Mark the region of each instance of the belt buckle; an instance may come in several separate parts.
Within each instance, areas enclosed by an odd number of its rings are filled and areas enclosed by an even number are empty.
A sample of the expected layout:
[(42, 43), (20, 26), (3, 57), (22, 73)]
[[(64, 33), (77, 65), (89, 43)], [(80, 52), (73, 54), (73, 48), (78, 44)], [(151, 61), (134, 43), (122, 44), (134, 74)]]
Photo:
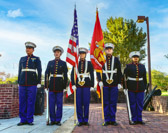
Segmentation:
[(110, 84), (114, 81), (113, 80), (109, 80), (111, 79), (105, 81), (109, 84)]
[(83, 86), (85, 83), (85, 81), (80, 81), (77, 83), (81, 86)]
[(80, 75), (80, 78), (83, 78), (83, 75)]
[(55, 73), (53, 77), (56, 77), (57, 75)]
[(136, 81), (139, 81), (139, 78), (136, 78)]

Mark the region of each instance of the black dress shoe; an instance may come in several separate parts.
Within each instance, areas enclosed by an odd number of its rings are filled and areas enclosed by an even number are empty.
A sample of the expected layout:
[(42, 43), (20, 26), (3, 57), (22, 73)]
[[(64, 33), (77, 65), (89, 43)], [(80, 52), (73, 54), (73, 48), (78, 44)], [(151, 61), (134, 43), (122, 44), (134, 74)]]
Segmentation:
[(78, 126), (82, 126), (83, 125), (82, 122), (80, 122), (76, 125)]
[(29, 123), (27, 124), (31, 126), (34, 125), (33, 121), (32, 123)]
[(61, 123), (59, 122), (55, 122), (56, 125), (61, 126)]
[(101, 125), (106, 126), (107, 126), (111, 123), (109, 122), (105, 122)]
[(117, 126), (119, 124), (116, 122), (110, 122), (111, 125)]
[(49, 126), (50, 125), (53, 125), (57, 123), (53, 122), (50, 122)]
[(136, 125), (138, 123), (134, 121), (130, 121), (129, 124), (132, 125)]
[(143, 125), (145, 125), (145, 122), (141, 121), (139, 121), (136, 123)]
[(28, 123), (23, 123), (21, 122), (16, 125), (18, 126), (22, 126), (27, 124)]
[(83, 122), (83, 125), (89, 126), (89, 123), (87, 122)]

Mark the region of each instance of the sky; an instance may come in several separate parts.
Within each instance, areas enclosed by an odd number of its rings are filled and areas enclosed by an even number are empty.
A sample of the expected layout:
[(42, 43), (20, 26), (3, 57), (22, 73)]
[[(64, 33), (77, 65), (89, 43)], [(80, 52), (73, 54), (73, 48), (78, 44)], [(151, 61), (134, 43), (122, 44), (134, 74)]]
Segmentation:
[[(4, 72), (14, 74), (12, 75), (17, 75), (18, 71), (18, 64), (20, 57), (25, 56), (25, 47), (24, 43), (27, 41), (33, 41), (37, 46), (34, 53), (35, 56), (39, 56), (42, 62), (43, 75), (46, 68), (48, 61), (54, 59), (52, 48), (57, 45), (62, 46), (65, 52), (63, 54), (61, 58), (62, 60), (66, 60), (66, 53), (73, 23), (73, 18), (74, 8), (75, 2), (77, 11), (79, 32), (79, 46), (89, 48), (88, 42), (91, 42), (95, 21), (96, 15), (96, 7), (98, 7), (99, 12), (99, 16), (102, 28), (104, 31), (106, 28), (106, 22), (108, 18), (113, 17), (122, 17), (126, 19), (132, 19), (136, 21), (138, 16), (140, 15), (149, 17), (150, 34), (151, 54), (151, 65), (152, 69), (158, 70), (163, 72), (168, 73), (168, 59), (165, 58), (164, 55), (168, 54), (168, 1), (166, 0), (99, 0), (41, 0), (0, 0), (0, 54), (2, 55), (0, 58), (0, 72)], [(137, 24), (138, 27), (142, 27), (144, 32), (146, 32), (146, 23)], [(147, 60), (145, 62), (146, 67), (148, 67)], [(89, 55), (87, 55), (87, 59), (89, 60)]]

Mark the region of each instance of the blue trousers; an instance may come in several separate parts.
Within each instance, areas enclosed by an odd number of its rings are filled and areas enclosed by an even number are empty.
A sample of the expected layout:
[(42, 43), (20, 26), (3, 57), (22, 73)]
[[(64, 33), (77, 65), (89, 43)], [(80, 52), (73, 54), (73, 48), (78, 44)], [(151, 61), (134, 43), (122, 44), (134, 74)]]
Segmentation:
[(63, 92), (49, 92), (49, 106), (50, 118), (51, 122), (60, 122), (62, 118), (63, 103)]
[(90, 96), (90, 88), (88, 87), (81, 88), (77, 87), (76, 94), (76, 100), (77, 112), (78, 122), (88, 122), (89, 116), (89, 112)]
[(115, 122), (116, 120), (115, 116), (116, 117), (117, 106), (118, 96), (118, 87), (103, 87), (103, 93), (104, 109), (104, 114), (105, 122)]
[(31, 123), (33, 122), (33, 118), (35, 107), (36, 96), (37, 90), (37, 86), (19, 86), (19, 115), (21, 119), (20, 123), (21, 122), (24, 123), (29, 122), (27, 123)]
[(132, 120), (132, 121), (136, 122), (134, 121), (140, 121), (141, 123), (142, 119), (142, 115), (143, 105), (144, 96), (144, 92), (133, 92), (129, 91), (128, 94), (129, 94), (130, 108), (131, 108)]

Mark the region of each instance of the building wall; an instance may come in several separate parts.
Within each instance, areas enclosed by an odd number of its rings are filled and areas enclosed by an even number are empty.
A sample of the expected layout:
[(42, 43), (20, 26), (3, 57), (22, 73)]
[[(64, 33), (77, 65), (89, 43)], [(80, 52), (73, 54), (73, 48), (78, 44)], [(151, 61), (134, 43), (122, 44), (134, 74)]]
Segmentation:
[(19, 113), (19, 100), (18, 89), (17, 85), (4, 84), (0, 84), (0, 119), (5, 119), (10, 118), (17, 117)]

